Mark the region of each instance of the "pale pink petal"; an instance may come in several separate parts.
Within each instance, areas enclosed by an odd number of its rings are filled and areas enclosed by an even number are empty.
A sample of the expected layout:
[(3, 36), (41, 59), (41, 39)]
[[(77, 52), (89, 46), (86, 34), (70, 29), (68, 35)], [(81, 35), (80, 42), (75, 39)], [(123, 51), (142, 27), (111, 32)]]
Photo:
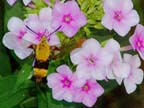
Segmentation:
[(25, 6), (29, 4), (32, 0), (23, 0), (23, 2)]
[(78, 65), (76, 69), (76, 75), (79, 77), (77, 78), (89, 79), (91, 76), (91, 71), (89, 71), (87, 67), (83, 64), (79, 65)]
[(107, 14), (105, 14), (102, 19), (102, 22), (100, 22), (104, 25), (103, 26), (110, 30), (112, 30), (113, 29), (114, 21), (111, 15)]
[(133, 76), (132, 80), (137, 84), (141, 84), (143, 80), (144, 74), (143, 75), (143, 70), (141, 69), (136, 69), (134, 70), (133, 71)]
[(33, 49), (29, 48), (23, 48), (19, 49), (15, 49), (14, 51), (17, 56), (21, 59), (24, 59), (30, 55), (33, 51)]
[(25, 19), (26, 23), (28, 23), (32, 21), (38, 21), (39, 19), (38, 15), (36, 14), (29, 14), (27, 19)]
[(84, 96), (83, 97), (84, 94), (80, 92), (82, 91), (78, 90), (77, 90), (74, 96), (74, 97), (73, 101), (78, 103), (82, 102), (82, 100)]
[(67, 76), (71, 76), (72, 74), (72, 72), (68, 66), (64, 64), (64, 65), (59, 66), (56, 70), (58, 70), (56, 71), (62, 75)]
[(124, 57), (123, 61), (127, 63), (129, 63), (131, 59), (132, 55), (128, 54), (124, 54), (124, 55), (123, 59)]
[[(106, 79), (106, 69), (105, 68), (107, 67), (96, 67), (96, 69), (91, 72), (91, 77), (92, 77), (97, 80), (102, 80)], [(88, 70), (87, 72), (89, 72)]]
[(115, 79), (115, 76), (114, 75), (111, 67), (108, 67), (106, 71), (107, 77), (109, 79)]
[(119, 6), (121, 6), (121, 9), (126, 12), (130, 12), (128, 11), (132, 10), (133, 6), (132, 0), (119, 0), (120, 2)]
[(56, 87), (53, 91), (52, 89), (52, 94), (54, 99), (59, 100), (63, 100), (63, 96), (65, 93), (66, 92), (59, 87)]
[(115, 53), (119, 52), (120, 50), (120, 45), (116, 40), (112, 39), (110, 39), (109, 41), (108, 39), (106, 46), (105, 44), (105, 48), (109, 51), (110, 49), (110, 52)]
[(120, 8), (120, 0), (104, 0), (104, 6), (103, 7), (105, 12), (109, 12), (114, 10)]
[(124, 81), (124, 85), (128, 94), (129, 94), (135, 91), (136, 89), (136, 84), (135, 84), (132, 82), (126, 79)]
[(60, 45), (60, 41), (58, 37), (54, 34), (55, 35), (51, 35), (50, 38), (49, 42), (48, 42), (50, 46), (56, 46)]
[(121, 85), (122, 84), (123, 78), (115, 77), (117, 78), (115, 78), (118, 84)]
[(63, 96), (64, 97), (62, 98), (68, 102), (72, 102), (73, 101), (73, 97), (74, 93), (73, 95), (70, 90), (66, 90), (68, 91), (64, 92)]
[(106, 66), (110, 65), (113, 59), (113, 54), (104, 49), (101, 49), (99, 52), (100, 63), (105, 66)]
[(97, 83), (92, 83), (94, 84), (93, 87), (95, 86), (95, 91), (94, 89), (90, 92), (93, 92), (97, 97), (101, 96), (104, 92), (104, 90), (100, 84), (96, 82)]
[(16, 34), (12, 33), (13, 32), (9, 32), (5, 34), (3, 38), (3, 41), (2, 41), (5, 46), (10, 49), (14, 49), (18, 47), (16, 43), (17, 43), (16, 38)]
[(130, 64), (131, 62), (132, 67), (136, 68), (140, 67), (141, 63), (140, 59), (138, 55), (134, 55), (132, 58)]
[(113, 70), (116, 77), (123, 78), (127, 78), (130, 72), (131, 67), (130, 66), (128, 63), (118, 63), (117, 65), (113, 66)]
[(70, 55), (70, 56), (72, 63), (77, 64), (79, 64), (83, 62), (81, 54), (81, 48), (76, 48), (78, 49), (73, 50)]
[(17, 1), (15, 0), (7, 0), (7, 1), (10, 6), (15, 5), (13, 4)]
[(122, 23), (115, 23), (113, 29), (114, 27), (114, 29), (120, 36), (124, 37), (130, 30), (130, 26)]
[(130, 13), (126, 14), (126, 16), (122, 22), (127, 25), (132, 26), (133, 26), (139, 23), (140, 20), (138, 14), (135, 10), (132, 10)]
[(117, 10), (121, 9), (126, 12), (128, 12), (133, 8), (133, 4), (131, 0), (104, 0), (104, 8), (105, 12), (108, 12), (112, 10)]
[(67, 26), (63, 27), (63, 30), (62, 30), (65, 34), (65, 35), (69, 37), (73, 37), (78, 31), (78, 28), (76, 27)]
[[(48, 75), (47, 78), (48, 83), (47, 83), (50, 88), (52, 88), (56, 86), (58, 84), (59, 86), (58, 81), (61, 77), (59, 74), (55, 73), (52, 74)], [(55, 79), (56, 79), (56, 80), (55, 81)]]
[(78, 26), (80, 26), (80, 27), (85, 25), (87, 22), (87, 20), (84, 14), (85, 13), (80, 12), (79, 15), (79, 16), (76, 22), (77, 22)]
[(139, 51), (140, 56), (144, 61), (144, 51), (142, 50), (143, 51)]
[(84, 97), (84, 99), (82, 101), (83, 104), (89, 107), (91, 107), (96, 103), (97, 97), (93, 96), (86, 95), (88, 96)]
[(16, 17), (11, 17), (9, 21), (7, 27), (8, 25), (8, 29), (12, 32), (19, 33), (21, 29), (22, 30), (25, 29), (25, 26), (22, 20)]
[[(98, 51), (99, 51), (100, 47), (100, 46), (99, 42), (95, 39), (93, 38), (91, 38), (87, 40), (82, 44), (82, 48), (88, 51), (89, 52), (94, 52), (94, 53)], [(85, 52), (86, 52), (86, 51), (85, 50)]]
[(64, 9), (63, 8), (62, 3), (59, 2), (61, 1), (57, 1), (54, 6), (53, 11), (53, 16), (57, 16), (57, 18), (59, 14), (61, 17), (61, 13), (62, 14)]
[(64, 5), (65, 10), (66, 9), (70, 12), (74, 14), (74, 17), (76, 14), (77, 16), (80, 10), (79, 6), (78, 6), (77, 2), (73, 1), (67, 1)]
[(30, 42), (34, 44), (38, 44), (40, 41), (41, 40), (37, 39), (37, 35), (33, 33), (28, 32), (28, 33), (25, 34), (23, 38), (25, 40)]
[(42, 21), (44, 20), (47, 21), (45, 20), (50, 21), (52, 20), (52, 9), (48, 7), (47, 8), (43, 8), (40, 10), (39, 17), (41, 21), (42, 19)]

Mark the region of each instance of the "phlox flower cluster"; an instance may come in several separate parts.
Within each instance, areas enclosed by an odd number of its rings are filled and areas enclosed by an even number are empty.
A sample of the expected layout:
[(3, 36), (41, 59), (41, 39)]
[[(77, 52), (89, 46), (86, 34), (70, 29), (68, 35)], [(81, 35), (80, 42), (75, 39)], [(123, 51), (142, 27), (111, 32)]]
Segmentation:
[[(29, 14), (29, 15), (26, 19), (22, 20), (16, 17), (13, 17), (9, 20), (8, 25), (9, 32), (5, 34), (3, 40), (3, 44), (8, 48), (14, 50), (15, 54), (20, 58), (23, 59), (30, 55), (33, 51), (34, 50), (30, 48), (31, 45), (35, 45), (39, 44), (40, 41), (43, 36), (45, 36), (50, 46), (59, 46), (60, 44), (59, 38), (56, 36), (56, 32), (58, 31), (62, 31), (67, 35), (65, 36), (71, 37), (75, 35), (81, 27), (85, 25), (87, 21), (85, 16), (80, 10), (76, 2), (74, 1), (69, 1), (65, 3), (60, 3), (58, 0), (55, 5), (53, 9), (49, 8), (50, 7), (43, 8), (40, 10), (39, 15), (35, 14)], [(59, 8), (61, 8), (64, 10), (60, 11), (56, 10)], [(72, 9), (74, 9), (77, 11), (72, 11)], [(68, 8), (71, 6), (72, 4), (72, 8)], [(61, 16), (58, 15), (62, 14), (61, 15)], [(68, 11), (63, 11), (66, 10)]]
[(97, 80), (92, 79), (88, 79), (86, 80), (78, 78), (76, 74), (71, 71), (67, 65), (62, 65), (57, 68), (57, 73), (53, 73), (48, 76), (47, 79), (48, 81), (48, 85), (51, 89), (52, 87), (52, 93), (54, 98), (58, 100), (64, 100), (70, 102), (81, 102), (87, 106), (92, 107), (95, 103), (98, 97), (102, 95), (104, 91), (104, 89), (95, 81)]
[[(107, 82), (110, 80), (115, 80), (119, 85), (124, 84), (127, 93), (129, 94), (135, 91), (137, 87), (137, 85), (142, 83), (143, 79), (143, 71), (144, 70), (140, 69), (141, 61), (138, 55), (132, 55), (127, 53), (121, 54), (122, 49), (127, 51), (127, 48), (121, 48), (120, 44), (113, 38), (106, 40), (104, 45), (102, 45), (94, 38), (86, 39), (79, 48), (76, 48), (70, 52), (70, 57), (71, 61), (76, 68), (74, 72), (65, 64), (58, 66), (55, 72), (52, 73), (47, 76), (48, 85), (52, 90), (52, 94), (54, 99), (60, 100), (64, 100), (68, 102), (73, 102), (82, 103), (88, 107), (92, 107), (96, 102), (98, 97), (100, 97), (104, 92), (104, 88), (97, 81), (103, 81)], [(60, 46), (60, 41), (55, 32), (62, 32), (69, 38), (73, 38), (79, 30), (82, 27), (87, 24), (87, 19), (84, 13), (80, 10), (79, 6), (75, 0), (69, 1), (63, 3), (57, 0), (53, 8), (47, 7), (40, 10), (39, 14), (29, 14), (28, 17), (23, 20), (16, 17), (11, 18), (8, 23), (8, 28), (9, 32), (4, 35), (3, 40), (3, 44), (8, 48), (14, 51), (17, 56), (22, 59), (27, 58), (34, 50), (30, 47), (33, 45), (38, 45), (43, 37), (46, 37), (47, 41), (50, 46)], [(129, 48), (135, 50), (139, 53), (141, 58), (144, 59), (144, 27), (140, 24), (138, 24), (140, 19), (137, 12), (133, 8), (133, 4), (131, 0), (103, 0), (104, 15), (101, 22), (107, 29), (112, 30), (118, 33), (122, 37), (127, 35), (131, 28), (137, 24), (136, 29), (134, 33), (129, 40), (130, 44)], [(7, 0), (10, 5), (13, 5), (17, 0)], [(25, 5), (29, 4), (32, 0), (23, 0)], [(44, 1), (49, 4), (49, 0)]]
[(133, 56), (129, 54), (124, 54), (124, 55), (123, 59), (120, 53), (120, 45), (116, 40), (112, 39), (108, 40), (105, 46), (103, 47), (102, 48), (100, 44), (96, 39), (92, 38), (88, 39), (83, 43), (81, 48), (78, 48), (72, 51), (70, 55), (71, 60), (73, 64), (77, 66), (76, 70), (73, 74), (68, 67), (69, 66), (63, 65), (58, 67), (57, 70), (58, 73), (53, 73), (51, 74), (47, 77), (48, 81), (48, 86), (53, 89), (52, 90), (53, 95), (55, 99), (60, 100), (64, 99), (65, 101), (72, 102), (81, 102), (86, 105), (90, 107), (93, 106), (97, 99), (104, 91), (104, 89), (95, 81), (100, 80), (108, 81), (112, 79), (117, 81), (119, 85), (120, 83), (121, 85), (123, 81), (127, 92), (129, 94), (135, 91), (136, 90), (136, 86), (137, 84), (141, 84), (143, 79), (143, 73), (142, 69), (139, 68), (141, 63), (139, 58), (137, 54)]

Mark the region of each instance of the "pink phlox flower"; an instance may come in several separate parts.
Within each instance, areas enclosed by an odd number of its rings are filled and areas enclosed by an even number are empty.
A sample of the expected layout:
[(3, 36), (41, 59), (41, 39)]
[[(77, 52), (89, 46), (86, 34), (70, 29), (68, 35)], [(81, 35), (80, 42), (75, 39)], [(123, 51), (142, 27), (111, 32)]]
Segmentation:
[(73, 36), (77, 33), (80, 28), (81, 27), (85, 25), (87, 21), (85, 16), (83, 12), (80, 9), (77, 3), (73, 0), (72, 1), (68, 1), (64, 3), (59, 3), (61, 2), (57, 1), (53, 9), (52, 16), (53, 14), (53, 21), (52, 25), (55, 29), (56, 28), (59, 26), (61, 26), (60, 32), (61, 31), (63, 31), (68, 37), (72, 37)]
[(131, 27), (136, 25), (137, 23), (138, 25), (139, 19), (138, 13), (134, 10), (133, 9), (133, 5), (132, 0), (104, 0), (104, 4), (103, 6), (105, 14), (102, 19), (102, 23), (106, 28), (110, 30), (114, 29), (120, 36), (124, 36), (129, 32)]
[(120, 45), (116, 40), (112, 39), (111, 39), (109, 40), (108, 40), (105, 46), (105, 50), (109, 51), (112, 55), (113, 53), (113, 59), (109, 66), (108, 65), (107, 72), (107, 78), (110, 79), (116, 79), (116, 80), (120, 85), (121, 83), (123, 78), (124, 78), (128, 77), (130, 70), (130, 65), (128, 63), (124, 63), (121, 56), (120, 51)]
[(92, 77), (95, 79), (100, 80), (102, 80), (106, 78), (106, 67), (111, 63), (113, 56), (113, 55), (104, 49), (102, 48), (101, 47), (98, 41), (92, 38), (87, 40), (82, 44), (82, 48), (78, 48), (72, 51), (70, 57), (73, 64), (77, 65), (76, 71), (76, 75), (77, 74), (79, 78), (84, 78), (88, 79)]
[(52, 90), (53, 98), (59, 100), (64, 100), (70, 102), (74, 101), (73, 100), (73, 97), (75, 93), (74, 84), (76, 77), (72, 72), (67, 65), (62, 65), (58, 67), (57, 70), (58, 73), (53, 73), (51, 74), (47, 77), (48, 83), (47, 83), (50, 88), (52, 88)]
[[(104, 89), (100, 86), (102, 85), (100, 85), (95, 81), (97, 80), (91, 79), (87, 80), (86, 80), (84, 84), (80, 87), (78, 86), (76, 89), (74, 97), (74, 102), (78, 102), (81, 103), (81, 102), (85, 105), (89, 107), (92, 107), (96, 102), (98, 97), (102, 95), (104, 93)], [(75, 86), (77, 86), (76, 84)]]
[(25, 23), (26, 21), (26, 25), (29, 30), (28, 31), (26, 35), (25, 33), (24, 39), (34, 44), (39, 44), (39, 41), (40, 43), (42, 37), (45, 36), (46, 36), (46, 37), (48, 41), (49, 45), (53, 46), (54, 45), (59, 45), (60, 43), (59, 38), (56, 36), (55, 31), (56, 33), (55, 28), (54, 30), (51, 26), (52, 15), (51, 17), (52, 13), (52, 12), (51, 8), (43, 8), (40, 10), (39, 17), (37, 14), (33, 14), (29, 15), (30, 16), (26, 19)]
[(129, 63), (131, 67), (130, 72), (127, 78), (124, 78), (124, 85), (128, 94), (129, 94), (135, 91), (136, 90), (136, 86), (137, 84), (141, 84), (143, 80), (143, 70), (139, 68), (141, 64), (141, 62), (138, 55), (135, 55), (133, 56), (129, 54), (124, 54), (124, 62)]
[[(7, 0), (8, 4), (11, 6), (15, 4), (16, 2), (16, 0)], [(23, 2), (25, 6), (29, 4), (32, 0), (23, 0)]]
[(25, 40), (23, 40), (24, 35), (27, 33), (27, 30), (25, 26), (23, 21), (20, 19), (16, 17), (13, 17), (9, 20), (8, 24), (8, 28), (10, 32), (6, 33), (3, 38), (3, 44), (8, 48), (14, 50), (14, 51), (19, 58), (23, 59), (30, 55), (31, 54), (33, 50), (31, 48), (27, 48), (33, 43), (31, 43)]
[(144, 60), (144, 26), (143, 26), (139, 24), (138, 24), (134, 33), (130, 38), (129, 40), (134, 50), (138, 51), (138, 53), (139, 53), (141, 58)]

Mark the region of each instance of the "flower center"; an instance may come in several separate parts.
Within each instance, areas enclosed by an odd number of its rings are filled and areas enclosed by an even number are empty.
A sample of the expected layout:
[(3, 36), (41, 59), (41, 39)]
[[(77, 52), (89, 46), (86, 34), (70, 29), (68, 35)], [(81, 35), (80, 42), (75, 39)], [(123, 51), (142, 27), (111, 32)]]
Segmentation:
[(63, 87), (71, 88), (69, 87), (71, 87), (71, 83), (72, 83), (68, 78), (64, 78), (64, 79), (60, 81), (63, 83)]
[(115, 12), (114, 13), (114, 19), (119, 22), (122, 20), (123, 16), (121, 11), (117, 11)]
[(20, 40), (22, 40), (23, 36), (25, 35), (26, 31), (20, 31), (18, 37), (16, 37)]
[(87, 57), (88, 65), (95, 66), (96, 64), (97, 59), (92, 55), (88, 58)]
[(82, 91), (87, 92), (90, 90), (90, 87), (88, 83), (87, 83), (82, 87)]
[(142, 41), (139, 37), (136, 42), (136, 46), (138, 50), (142, 50), (140, 49), (144, 48), (143, 41), (143, 39)]
[(69, 24), (72, 20), (72, 16), (69, 14), (68, 15), (64, 15), (63, 20), (65, 23)]

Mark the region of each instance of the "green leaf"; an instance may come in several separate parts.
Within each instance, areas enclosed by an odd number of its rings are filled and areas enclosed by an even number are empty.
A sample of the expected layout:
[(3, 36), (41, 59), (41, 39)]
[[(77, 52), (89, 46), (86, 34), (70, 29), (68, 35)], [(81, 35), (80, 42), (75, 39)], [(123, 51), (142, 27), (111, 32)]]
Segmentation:
[(41, 90), (40, 89), (39, 87), (38, 89), (38, 108), (49, 108), (47, 107), (48, 105), (48, 101), (45, 93)]
[(99, 81), (99, 82), (104, 89), (105, 90), (104, 94), (108, 93), (115, 88), (119, 86), (118, 85), (116, 81), (114, 80), (109, 80), (108, 82), (106, 81)]
[(1, 78), (0, 81), (0, 88), (1, 86), (0, 93), (0, 106), (3, 108), (11, 108), (16, 105), (20, 103), (26, 96), (28, 92), (27, 89), (17, 89), (17, 90), (13, 92), (13, 89), (15, 85), (17, 77), (16, 75), (12, 75), (10, 76)]
[(33, 74), (32, 71), (32, 65), (24, 64), (22, 68), (18, 73), (17, 79), (15, 87), (18, 88), (26, 82), (30, 80)]

